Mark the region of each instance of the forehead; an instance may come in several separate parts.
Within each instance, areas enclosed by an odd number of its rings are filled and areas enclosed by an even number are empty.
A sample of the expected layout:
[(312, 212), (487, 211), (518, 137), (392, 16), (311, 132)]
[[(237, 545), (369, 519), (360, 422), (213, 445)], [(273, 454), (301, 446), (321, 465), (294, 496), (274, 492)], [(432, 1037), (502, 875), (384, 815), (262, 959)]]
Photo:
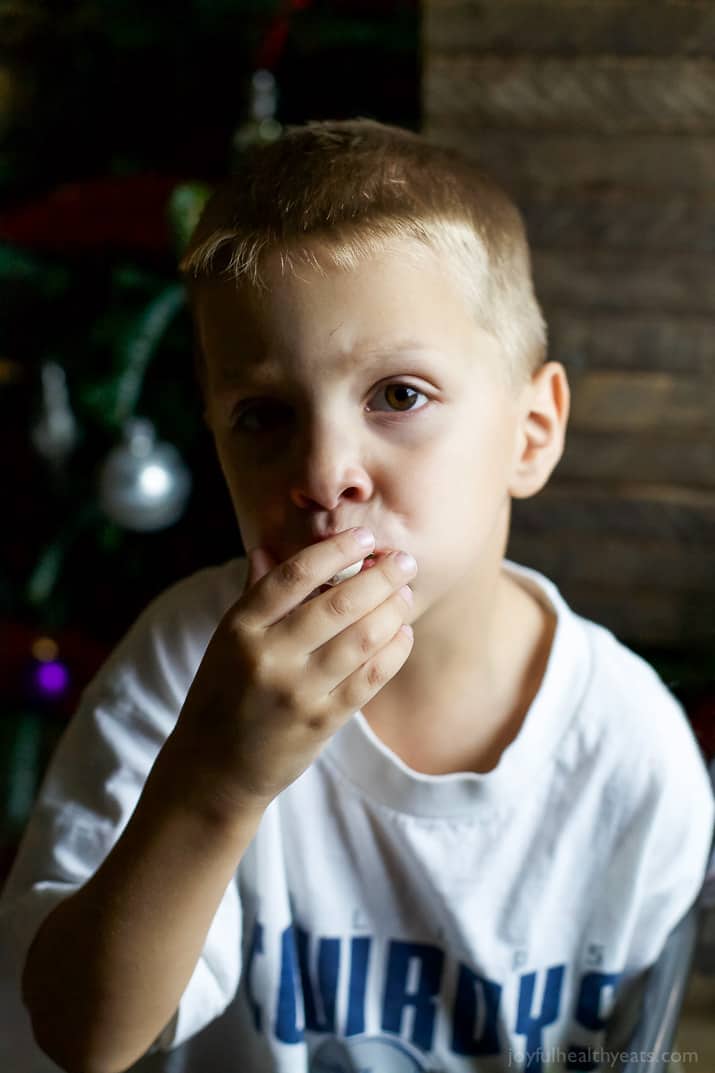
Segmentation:
[(319, 267), (301, 263), (288, 268), (279, 251), (272, 251), (265, 261), (262, 274), (265, 290), (231, 280), (202, 284), (196, 308), (201, 345), (210, 364), (239, 364), (243, 372), (266, 372), (315, 363), (325, 359), (333, 369), (348, 368), (358, 354), (363, 361), (392, 353), (427, 352), (465, 358), (476, 350), (483, 354), (497, 343), (479, 326), (445, 258), (417, 242), (403, 240), (347, 269), (334, 265), (316, 249)]

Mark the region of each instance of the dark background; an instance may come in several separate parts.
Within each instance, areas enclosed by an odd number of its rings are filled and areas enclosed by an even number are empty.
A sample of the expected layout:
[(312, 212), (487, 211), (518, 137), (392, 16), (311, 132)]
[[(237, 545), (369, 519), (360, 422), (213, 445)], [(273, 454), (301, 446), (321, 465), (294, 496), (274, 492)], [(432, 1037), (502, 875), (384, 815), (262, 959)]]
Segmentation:
[[(250, 77), (259, 66), (273, 71), (279, 87), (277, 119), (281, 124), (361, 115), (420, 129), (419, 13), (416, 0), (299, 0), (284, 4), (262, 0), (212, 0), (183, 4), (173, 12), (127, 0), (119, 2), (0, 4), (0, 469), (4, 524), (0, 532), (0, 868), (7, 866), (49, 755), (86, 682), (147, 602), (172, 582), (201, 567), (242, 553), (239, 534), (202, 415), (192, 369), (190, 323), (183, 309), (164, 333), (149, 366), (136, 411), (154, 421), (159, 437), (177, 447), (193, 478), (192, 493), (181, 521), (155, 533), (130, 532), (103, 516), (97, 505), (98, 470), (122, 431), (110, 416), (132, 336), (155, 297), (174, 281), (177, 252), (166, 210), (171, 193), (180, 183), (212, 183), (233, 168), (232, 137), (247, 117)], [(63, 466), (52, 466), (32, 448), (31, 429), (41, 411), (40, 368), (49, 359), (62, 365), (81, 440)], [(50, 637), (68, 677), (67, 687), (50, 697), (37, 687), (37, 640)]]
[[(193, 471), (194, 489), (185, 518), (172, 529), (143, 536), (95, 526), (72, 542), (51, 601), (41, 609), (27, 607), (24, 585), (46, 545), (94, 494), (96, 466), (117, 439), (117, 429), (105, 426), (100, 401), (118, 375), (122, 336), (159, 288), (173, 278), (176, 255), (163, 212), (169, 191), (181, 179), (212, 181), (228, 172), (232, 135), (245, 115), (249, 80), (255, 61), (271, 59), (280, 90), (277, 118), (283, 123), (359, 114), (419, 127), (418, 11), (414, 2), (314, 2), (280, 19), (280, 4), (245, 2), (183, 4), (180, 19), (145, 10), (139, 3), (113, 4), (109, 20), (102, 5), (46, 5), (72, 15), (48, 14), (45, 21), (0, 25), (8, 66), (25, 86), (0, 148), (0, 236), (21, 237), (5, 247), (4, 295), (0, 315), (0, 353), (5, 360), (5, 378), (0, 395), (4, 446), (0, 459), (10, 525), (4, 528), (0, 615), (40, 626), (84, 628), (93, 637), (112, 644), (149, 597), (186, 571), (241, 551), (238, 532), (201, 417), (191, 370), (189, 316), (183, 313), (168, 331), (149, 370), (138, 410), (153, 419), (161, 435), (179, 448)], [(58, 482), (30, 449), (28, 431), (39, 404), (39, 363), (50, 355), (64, 366), (83, 441)]]

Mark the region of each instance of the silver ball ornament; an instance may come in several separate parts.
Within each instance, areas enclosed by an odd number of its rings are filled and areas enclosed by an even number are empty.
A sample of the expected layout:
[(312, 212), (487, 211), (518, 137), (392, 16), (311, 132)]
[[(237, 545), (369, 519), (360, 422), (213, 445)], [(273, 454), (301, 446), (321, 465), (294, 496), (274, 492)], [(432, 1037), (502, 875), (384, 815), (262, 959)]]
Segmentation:
[(111, 450), (101, 468), (99, 483), (99, 495), (101, 507), (109, 518), (122, 527), (134, 531), (154, 531), (169, 527), (179, 520), (184, 510), (191, 486), (191, 477), (178, 452), (171, 444), (157, 441), (154, 427), (151, 421), (141, 418), (131, 418), (124, 427), (124, 442)]

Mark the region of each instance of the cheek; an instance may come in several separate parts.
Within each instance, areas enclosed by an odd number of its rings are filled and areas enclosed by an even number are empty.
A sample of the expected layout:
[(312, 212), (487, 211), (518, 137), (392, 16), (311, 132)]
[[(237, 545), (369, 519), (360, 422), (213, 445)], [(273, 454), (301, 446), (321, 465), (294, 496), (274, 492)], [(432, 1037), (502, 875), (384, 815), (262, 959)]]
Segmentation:
[(240, 464), (231, 448), (230, 438), (219, 434), (214, 434), (214, 442), (217, 458), (235, 510), (237, 514), (245, 513), (254, 502), (258, 489), (258, 482), (250, 468)]
[(280, 532), (285, 527), (286, 499), (282, 483), (277, 485), (266, 478), (265, 472), (237, 457), (236, 452), (232, 449), (230, 440), (217, 437), (215, 443), (219, 462), (244, 542), (248, 539), (252, 541), (265, 539), (268, 534)]
[(459, 559), (464, 553), (465, 543), (478, 546), (485, 541), (493, 529), (503, 508), (507, 494), (505, 445), (501, 437), (486, 437), (477, 444), (471, 436), (452, 442), (442, 451), (427, 454), (410, 470), (412, 481), (405, 479), (405, 494), (414, 531), (428, 533), (446, 555)]

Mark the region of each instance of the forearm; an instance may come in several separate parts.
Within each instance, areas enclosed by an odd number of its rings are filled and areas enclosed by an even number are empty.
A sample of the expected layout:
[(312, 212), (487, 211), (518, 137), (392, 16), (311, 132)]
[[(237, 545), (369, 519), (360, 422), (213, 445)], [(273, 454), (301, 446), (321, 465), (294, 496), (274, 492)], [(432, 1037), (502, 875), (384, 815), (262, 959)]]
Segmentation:
[(122, 835), (99, 869), (84, 886), (53, 910), (42, 925), (28, 953), (23, 978), (23, 998), (29, 1010), (37, 1043), (61, 1066), (75, 1073), (109, 1073), (125, 1069), (144, 1053), (171, 1018), (194, 969), (214, 915), (227, 886), (260, 821), (261, 810), (250, 808), (232, 824), (200, 813), (187, 805), (172, 756), (158, 758), (135, 810)]

